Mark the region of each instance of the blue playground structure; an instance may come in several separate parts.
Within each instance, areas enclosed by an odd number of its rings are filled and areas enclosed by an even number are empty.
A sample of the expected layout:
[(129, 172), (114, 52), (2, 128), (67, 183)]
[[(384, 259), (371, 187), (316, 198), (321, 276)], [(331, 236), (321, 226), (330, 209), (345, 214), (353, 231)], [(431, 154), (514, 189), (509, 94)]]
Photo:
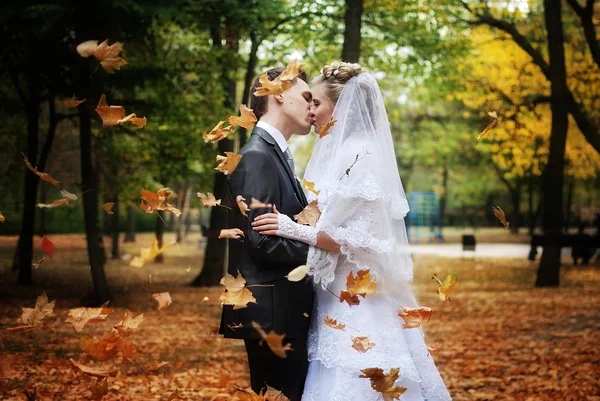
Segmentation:
[(410, 192), (408, 202), (411, 209), (407, 215), (406, 222), (408, 236), (411, 243), (419, 243), (423, 239), (429, 239), (429, 242), (433, 242), (434, 238), (437, 238), (438, 243), (442, 243), (442, 237), (439, 200), (438, 195), (434, 192)]

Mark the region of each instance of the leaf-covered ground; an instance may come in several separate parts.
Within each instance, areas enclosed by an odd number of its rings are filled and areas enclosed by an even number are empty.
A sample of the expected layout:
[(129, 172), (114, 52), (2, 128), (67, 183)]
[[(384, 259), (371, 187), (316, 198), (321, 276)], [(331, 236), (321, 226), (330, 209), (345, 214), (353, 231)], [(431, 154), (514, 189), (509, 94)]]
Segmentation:
[[(63, 367), (54, 361), (72, 359), (88, 365), (117, 367), (120, 373), (108, 379), (108, 393), (103, 400), (167, 400), (176, 389), (191, 400), (208, 400), (234, 392), (234, 385), (246, 387), (249, 382), (242, 341), (221, 339), (212, 332), (218, 325), (220, 288), (194, 288), (187, 285), (200, 270), (203, 252), (194, 236), (181, 246), (168, 249), (164, 265), (151, 263), (134, 270), (123, 260), (108, 262), (106, 269), (115, 310), (104, 322), (86, 325), (81, 333), (76, 333), (72, 325), (64, 322), (68, 309), (78, 307), (90, 297), (92, 286), (83, 236), (77, 235), (50, 236), (56, 247), (54, 257), (34, 272), (35, 287), (29, 288), (15, 286), (16, 276), (9, 270), (16, 238), (0, 237), (0, 354), (31, 353), (29, 357), (13, 365), (9, 378), (0, 381), (0, 399), (26, 401), (25, 391), (37, 391), (36, 400), (92, 400), (89, 388), (96, 380)], [(422, 305), (433, 307), (434, 315), (425, 328), (429, 345), (442, 348), (434, 357), (454, 400), (600, 400), (600, 267), (577, 268), (563, 267), (562, 286), (557, 289), (533, 289), (537, 264), (517, 259), (448, 259), (421, 257), (416, 259), (414, 289)], [(99, 338), (121, 320), (126, 309), (137, 315), (143, 312), (145, 320), (130, 339), (139, 349), (132, 365), (117, 356), (104, 363), (96, 363), (82, 352), (81, 339), (95, 336)], [(41, 328), (21, 333), (5, 333), (4, 329), (16, 326), (22, 307), (33, 307), (37, 296), (45, 291), (51, 301), (57, 299), (54, 313)], [(436, 283), (431, 278), (432, 272), (441, 276), (457, 271), (460, 283), (452, 295), (452, 303), (442, 303), (435, 293)], [(139, 256), (139, 249), (150, 245), (151, 235), (139, 235), (136, 244), (125, 244), (124, 252)], [(170, 292), (173, 303), (159, 312), (152, 293)], [(36, 238), (34, 259), (41, 257), (40, 240)], [(168, 365), (152, 371), (153, 363), (168, 360)]]

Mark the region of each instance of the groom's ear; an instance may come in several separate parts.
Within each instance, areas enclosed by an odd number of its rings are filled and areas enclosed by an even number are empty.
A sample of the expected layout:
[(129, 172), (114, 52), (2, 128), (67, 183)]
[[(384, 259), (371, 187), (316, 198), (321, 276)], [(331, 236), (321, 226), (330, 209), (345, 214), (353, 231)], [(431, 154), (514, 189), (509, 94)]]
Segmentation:
[(282, 94), (277, 94), (279, 95), (273, 95), (273, 97), (277, 103), (282, 104), (284, 103), (284, 100)]

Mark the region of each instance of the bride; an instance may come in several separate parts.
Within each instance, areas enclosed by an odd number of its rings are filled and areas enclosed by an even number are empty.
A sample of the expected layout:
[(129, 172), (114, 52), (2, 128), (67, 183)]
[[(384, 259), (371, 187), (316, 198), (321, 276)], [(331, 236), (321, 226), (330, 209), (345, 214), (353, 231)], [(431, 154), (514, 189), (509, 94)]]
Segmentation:
[[(315, 227), (297, 224), (284, 214), (269, 213), (258, 216), (253, 224), (255, 230), (268, 235), (277, 235), (302, 241), (310, 245), (307, 264), (316, 287), (316, 303), (309, 335), (309, 369), (302, 400), (307, 401), (378, 400), (382, 395), (372, 387), (369, 378), (361, 378), (364, 369), (379, 368), (386, 374), (399, 367), (399, 378), (392, 384), (405, 388), (400, 401), (431, 401), (451, 399), (424, 341), (424, 335), (421, 328), (403, 328), (404, 320), (397, 315), (405, 307), (419, 307), (409, 287), (414, 273), (403, 219), (409, 208), (398, 171), (389, 124), (382, 96), (376, 80), (357, 64), (334, 62), (322, 68), (320, 75), (313, 80), (311, 113), (317, 133), (333, 118), (335, 122), (326, 135), (319, 135), (304, 178), (314, 184), (315, 192), (309, 192), (309, 202), (314, 200), (321, 213)], [(347, 277), (367, 269), (376, 283), (376, 293), (359, 298), (360, 303), (343, 301), (336, 295), (347, 289)], [(325, 324), (326, 318), (346, 326), (342, 331)], [(352, 348), (360, 336), (367, 351)]]

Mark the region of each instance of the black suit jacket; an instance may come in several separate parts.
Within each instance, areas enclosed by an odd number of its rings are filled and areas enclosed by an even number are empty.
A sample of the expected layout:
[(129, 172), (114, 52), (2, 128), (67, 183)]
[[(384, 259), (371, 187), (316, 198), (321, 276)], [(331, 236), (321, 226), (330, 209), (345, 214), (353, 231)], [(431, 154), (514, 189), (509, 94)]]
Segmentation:
[[(229, 240), (229, 257), (228, 272), (235, 277), (240, 273), (246, 280), (247, 287), (256, 284), (262, 285), (249, 288), (256, 299), (256, 304), (249, 302), (248, 307), (236, 310), (230, 305), (223, 305), (220, 333), (229, 338), (261, 338), (250, 323), (256, 320), (266, 331), (273, 330), (290, 338), (306, 339), (311, 319), (304, 314), (311, 315), (314, 299), (314, 293), (311, 280), (306, 278), (300, 282), (290, 282), (284, 277), (293, 269), (306, 263), (308, 245), (301, 242), (276, 236), (261, 235), (252, 229), (251, 223), (256, 216), (272, 211), (269, 209), (258, 209), (247, 211), (248, 217), (242, 215), (235, 201), (237, 195), (242, 195), (249, 205), (253, 197), (260, 201), (276, 205), (278, 211), (292, 218), (308, 204), (299, 182), (294, 176), (279, 146), (269, 133), (259, 127), (255, 127), (249, 140), (240, 151), (242, 158), (235, 171), (228, 178), (228, 202), (232, 207), (229, 217), (229, 228), (241, 228), (245, 235), (244, 241)], [(241, 328), (230, 328), (242, 324)]]

